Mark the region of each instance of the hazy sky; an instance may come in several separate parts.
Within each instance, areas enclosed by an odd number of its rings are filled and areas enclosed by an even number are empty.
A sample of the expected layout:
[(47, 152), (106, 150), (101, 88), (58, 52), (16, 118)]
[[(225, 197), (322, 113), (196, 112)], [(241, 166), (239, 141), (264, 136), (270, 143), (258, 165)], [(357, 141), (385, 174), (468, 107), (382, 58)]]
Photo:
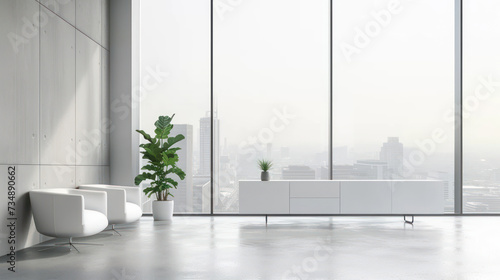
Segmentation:
[[(334, 53), (335, 72), (334, 77), (335, 88), (334, 92), (335, 142), (353, 146), (360, 150), (367, 149), (373, 151), (386, 136), (398, 136), (405, 146), (415, 146), (414, 141), (429, 138), (433, 130), (439, 128), (447, 130), (450, 140), (453, 140), (453, 123), (443, 122), (443, 114), (454, 107), (454, 0), (432, 0), (408, 1), (400, 0), (396, 10), (381, 28), (359, 52), (351, 57), (351, 62), (347, 60), (341, 47), (343, 42), (353, 46), (356, 27), (366, 32), (374, 20), (374, 14), (387, 13), (389, 1), (336, 1), (334, 35), (336, 46)], [(449, 141), (438, 146), (438, 151), (453, 151), (453, 141)]]
[[(334, 146), (347, 145), (361, 153), (374, 153), (389, 136), (398, 136), (407, 147), (415, 146), (415, 141), (429, 138), (435, 129), (443, 129), (447, 134), (448, 141), (438, 145), (438, 153), (453, 152), (453, 123), (443, 117), (454, 110), (454, 0), (401, 0), (392, 13), (388, 8), (392, 0), (336, 0), (334, 6)], [(247, 0), (225, 10), (219, 10), (214, 16), (214, 86), (216, 104), (221, 122), (221, 139), (227, 138), (228, 144), (238, 145), (262, 134), (276, 116), (275, 110), (286, 110), (295, 116), (283, 130), (273, 132), (274, 146), (298, 146), (313, 152), (326, 151), (328, 141), (329, 83), (329, 0)], [(198, 142), (199, 119), (210, 109), (210, 27), (209, 0), (150, 0), (141, 2), (141, 68), (144, 76), (148, 68), (158, 67), (170, 73), (169, 78), (148, 93), (141, 106), (141, 126), (151, 129), (153, 120), (160, 114), (176, 114), (176, 122), (194, 124), (195, 146)], [(465, 1), (464, 26), (464, 62), (468, 69), (464, 69), (464, 96), (478, 84), (477, 77), (498, 71), (499, 32), (491, 32), (491, 26), (500, 26), (500, 1)], [(356, 46), (356, 37), (376, 22), (376, 15), (386, 15), (389, 10), (390, 19), (384, 17), (366, 44), (347, 60), (345, 53), (345, 45)], [(499, 127), (490, 121), (491, 113), (475, 113), (467, 122), (465, 128), (473, 135)], [(500, 99), (492, 97), (481, 104), (484, 108), (499, 107)], [(483, 141), (487, 146), (499, 141), (500, 136), (496, 133)], [(464, 136), (466, 141), (472, 141), (469, 136)], [(496, 114), (497, 110), (487, 110)]]
[(141, 127), (149, 131), (153, 130), (153, 124), (159, 115), (167, 115), (176, 114), (173, 122), (178, 123), (192, 124), (194, 128), (194, 141), (195, 149), (199, 144), (199, 119), (210, 109), (210, 1), (202, 0), (184, 0), (180, 1), (164, 0), (141, 0), (141, 78), (147, 77), (148, 69), (160, 68), (162, 72), (168, 72), (169, 76), (150, 90), (143, 91), (143, 99), (141, 105)]
[[(466, 108), (467, 117), (464, 121), (464, 141), (465, 157), (474, 159), (478, 155), (483, 159), (496, 159), (494, 166), (488, 165), (496, 168), (500, 167), (500, 157), (490, 151), (497, 150), (500, 142), (500, 50), (500, 1), (490, 0), (477, 1), (467, 0), (464, 4), (464, 96), (469, 103)], [(487, 81), (489, 76), (496, 85), (488, 90), (481, 81), (481, 77)], [(479, 88), (480, 98), (475, 97), (475, 91)]]

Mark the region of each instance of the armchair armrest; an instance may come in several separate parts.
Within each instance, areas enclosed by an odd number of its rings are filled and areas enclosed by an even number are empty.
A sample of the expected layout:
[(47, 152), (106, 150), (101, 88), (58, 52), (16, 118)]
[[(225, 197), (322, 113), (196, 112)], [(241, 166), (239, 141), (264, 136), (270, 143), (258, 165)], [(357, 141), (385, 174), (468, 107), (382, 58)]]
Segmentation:
[(126, 196), (127, 202), (130, 202), (139, 205), (141, 208), (141, 191), (139, 187), (120, 186), (116, 186), (116, 188), (122, 189), (126, 191)]
[(98, 184), (90, 184), (86, 185), (80, 185), (79, 188), (81, 189), (89, 187), (98, 188), (100, 188), (100, 190), (107, 189), (120, 189), (125, 190), (126, 194), (126, 201), (129, 202), (136, 204), (140, 206), (141, 206), (141, 190), (139, 187), (125, 186), (116, 185)]
[(125, 190), (118, 188), (111, 188), (105, 185), (83, 185), (78, 187), (81, 190), (100, 191), (106, 192), (107, 196), (107, 207), (108, 219), (113, 220), (118, 219), (122, 219), (124, 218), (126, 198), (126, 194)]
[(88, 210), (92, 210), (100, 212), (107, 216), (107, 196), (106, 192), (100, 191), (87, 190), (71, 189), (72, 190), (68, 190), (68, 193), (77, 195), (81, 195), (83, 197), (84, 207), (84, 208)]

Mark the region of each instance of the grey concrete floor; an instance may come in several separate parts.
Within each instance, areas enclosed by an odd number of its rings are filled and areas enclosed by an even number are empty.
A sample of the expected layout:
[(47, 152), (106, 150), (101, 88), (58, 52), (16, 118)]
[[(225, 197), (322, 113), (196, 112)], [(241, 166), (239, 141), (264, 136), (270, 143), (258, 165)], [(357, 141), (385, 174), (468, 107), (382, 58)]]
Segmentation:
[(267, 228), (263, 217), (174, 217), (173, 223), (154, 222), (151, 217), (145, 217), (136, 223), (118, 227), (123, 236), (111, 235), (110, 231), (86, 238), (80, 238), (74, 241), (102, 243), (103, 247), (79, 246), (81, 254), (63, 247), (39, 252), (39, 248), (29, 248), (18, 252), (17, 273), (7, 272), (6, 257), (0, 258), (0, 279), (32, 279), (75, 280), (104, 279), (108, 280), (171, 279), (381, 279), (500, 279), (500, 217), (417, 217), (414, 225), (403, 224), (401, 217), (270, 217)]

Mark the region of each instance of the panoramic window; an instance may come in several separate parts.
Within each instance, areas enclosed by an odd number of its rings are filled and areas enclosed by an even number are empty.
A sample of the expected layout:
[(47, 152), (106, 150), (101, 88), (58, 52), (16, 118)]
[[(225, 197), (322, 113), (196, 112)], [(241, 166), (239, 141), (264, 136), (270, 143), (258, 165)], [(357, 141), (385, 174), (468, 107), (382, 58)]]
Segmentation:
[[(186, 174), (185, 180), (179, 180), (178, 189), (172, 191), (175, 203), (174, 209), (175, 213), (210, 213), (210, 132), (211, 128), (210, 121), (210, 1), (202, 0), (150, 0), (141, 2), (141, 82), (140, 95), (141, 107), (140, 128), (150, 133), (154, 133), (154, 123), (160, 115), (174, 116), (172, 135), (183, 134), (186, 139), (178, 143), (179, 166)], [(145, 197), (143, 201), (144, 212), (151, 212), (151, 205), (153, 198), (149, 199)], [(143, 183), (142, 188), (148, 187), (147, 183)]]
[(469, 213), (500, 213), (500, 158), (496, 151), (500, 142), (499, 126), (500, 122), (500, 98), (498, 94), (500, 82), (500, 35), (498, 31), (500, 26), (500, 2), (493, 0), (476, 1), (466, 0), (463, 5), (463, 126), (463, 211)]
[[(152, 133), (158, 115), (174, 115), (175, 133), (183, 133), (187, 139), (179, 143), (180, 167), (186, 171), (187, 177), (174, 192), (176, 213), (220, 213), (239, 213), (239, 182), (243, 180), (260, 180), (259, 160), (272, 160), (271, 180), (330, 180), (348, 180), (386, 181), (391, 186), (400, 181), (438, 181), (441, 187), (436, 198), (446, 212), (454, 212), (455, 107), (455, 1), (334, 0), (332, 8), (329, 0), (306, 1), (300, 0), (265, 0), (214, 2), (203, 0), (155, 0), (141, 3), (141, 128)], [(500, 43), (498, 36), (476, 31), (488, 29), (496, 23), (494, 14), (487, 18), (481, 15), (495, 11), (494, 1), (478, 3), (466, 0), (464, 8), (464, 208), (470, 212), (494, 212), (496, 193), (494, 155), (488, 155), (496, 140), (491, 128), (494, 116), (494, 95), (476, 94), (475, 87), (482, 85), (488, 90), (496, 86), (493, 49)], [(480, 102), (481, 112), (466, 112), (474, 95)], [(144, 211), (149, 213), (152, 201), (146, 200)], [(333, 148), (330, 166), (329, 143)]]
[(333, 8), (334, 15), (333, 28), (334, 40), (333, 61), (334, 65), (333, 82), (333, 179), (360, 180), (439, 180), (443, 182), (446, 211), (453, 211), (454, 185), (454, 0), (438, 1), (427, 0), (417, 1), (405, 1), (367, 0), (361, 1), (335, 0)]
[(243, 2), (229, 10), (214, 9), (214, 109), (216, 126), (214, 138), (216, 167), (214, 177), (217, 188), (214, 193), (214, 208), (216, 212), (238, 212), (238, 180), (260, 180), (260, 171), (256, 161), (260, 159), (272, 160), (274, 166), (270, 171), (271, 180), (328, 179), (329, 83), (329, 23), (330, 5), (328, 0), (311, 1), (295, 0), (255, 0)]

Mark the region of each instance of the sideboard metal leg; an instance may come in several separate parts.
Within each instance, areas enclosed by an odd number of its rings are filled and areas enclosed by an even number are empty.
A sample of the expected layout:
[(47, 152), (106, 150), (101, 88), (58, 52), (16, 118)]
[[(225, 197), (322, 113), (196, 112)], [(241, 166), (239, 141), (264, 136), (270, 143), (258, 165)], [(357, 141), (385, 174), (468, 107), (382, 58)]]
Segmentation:
[(414, 223), (414, 215), (411, 216), (411, 221), (407, 220), (406, 215), (404, 215), (404, 219), (405, 223), (412, 224)]
[(265, 217), (266, 227), (268, 223), (268, 215), (266, 215)]

